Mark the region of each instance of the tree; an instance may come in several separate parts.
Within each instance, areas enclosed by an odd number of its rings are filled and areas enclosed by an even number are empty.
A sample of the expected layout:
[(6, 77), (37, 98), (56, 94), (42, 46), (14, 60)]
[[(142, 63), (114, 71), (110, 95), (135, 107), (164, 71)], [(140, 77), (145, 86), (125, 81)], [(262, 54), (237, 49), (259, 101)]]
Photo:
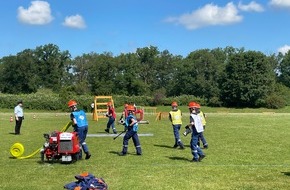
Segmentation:
[(263, 100), (268, 95), (272, 93), (274, 84), (275, 78), (271, 63), (269, 59), (265, 55), (260, 52), (253, 51), (249, 51), (245, 52), (241, 51), (242, 52), (232, 53), (229, 55), (229, 59), (225, 69), (225, 75), (221, 83), (221, 98), (227, 106), (240, 107), (255, 107), (259, 106), (259, 101)]
[(37, 66), (38, 72), (36, 73), (40, 78), (41, 83), (40, 84), (40, 88), (47, 88), (52, 89), (55, 91), (59, 91), (64, 85), (67, 81), (65, 77), (68, 77), (65, 73), (69, 70), (70, 66), (70, 61), (71, 56), (69, 52), (65, 51), (61, 52), (58, 46), (51, 44), (47, 44), (49, 45), (40, 46), (36, 48), (35, 52), (35, 56), (37, 59), (35, 63)]
[(1, 75), (0, 79), (1, 83), (1, 91), (4, 93), (18, 94), (21, 93), (32, 93), (37, 91), (39, 82), (40, 81), (38, 75), (36, 75), (37, 71), (37, 69), (35, 66), (35, 58), (34, 53), (32, 50), (28, 49), (19, 53), (15, 56), (10, 56), (2, 58), (1, 63)]
[(277, 55), (281, 57), (280, 59), (278, 73), (277, 72), (278, 76), (278, 81), (280, 82), (289, 88), (290, 88), (290, 51), (288, 51), (284, 56), (281, 54)]

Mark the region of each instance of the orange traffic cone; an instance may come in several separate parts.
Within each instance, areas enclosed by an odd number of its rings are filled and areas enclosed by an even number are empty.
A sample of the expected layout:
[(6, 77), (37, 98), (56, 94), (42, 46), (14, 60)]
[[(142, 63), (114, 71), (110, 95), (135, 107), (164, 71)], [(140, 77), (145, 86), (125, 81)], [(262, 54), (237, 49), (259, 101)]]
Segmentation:
[(13, 117), (11, 115), (10, 120), (10, 122), (13, 122)]

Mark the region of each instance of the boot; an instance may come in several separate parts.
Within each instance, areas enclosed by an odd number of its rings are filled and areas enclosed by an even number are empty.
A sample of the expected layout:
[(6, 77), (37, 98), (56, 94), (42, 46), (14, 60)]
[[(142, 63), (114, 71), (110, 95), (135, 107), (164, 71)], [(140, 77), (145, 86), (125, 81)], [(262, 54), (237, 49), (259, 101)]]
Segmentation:
[(91, 155), (88, 151), (86, 154), (85, 160), (86, 158), (86, 160), (90, 159)]

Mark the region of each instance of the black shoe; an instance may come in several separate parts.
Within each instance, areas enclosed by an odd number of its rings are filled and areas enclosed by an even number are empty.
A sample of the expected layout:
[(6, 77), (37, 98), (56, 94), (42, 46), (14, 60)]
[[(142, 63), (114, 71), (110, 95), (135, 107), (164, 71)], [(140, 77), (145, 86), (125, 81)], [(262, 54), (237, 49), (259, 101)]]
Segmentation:
[(193, 159), (192, 158), (191, 162), (199, 162), (199, 160)]
[(178, 146), (176, 143), (173, 147), (173, 148), (177, 148)]
[(85, 158), (86, 160), (90, 159), (91, 155), (90, 153), (86, 153), (86, 157)]
[(204, 156), (206, 155), (200, 155), (198, 160), (199, 162), (206, 157)]
[(114, 132), (112, 133), (117, 134), (117, 131), (115, 130), (112, 131)]
[(122, 152), (121, 153), (120, 151), (119, 156), (126, 156), (126, 153)]
[(204, 145), (203, 147), (204, 149), (208, 149), (208, 145)]
[(137, 153), (137, 155), (141, 156), (143, 154), (141, 153)]
[(105, 129), (105, 132), (109, 133), (109, 129)]

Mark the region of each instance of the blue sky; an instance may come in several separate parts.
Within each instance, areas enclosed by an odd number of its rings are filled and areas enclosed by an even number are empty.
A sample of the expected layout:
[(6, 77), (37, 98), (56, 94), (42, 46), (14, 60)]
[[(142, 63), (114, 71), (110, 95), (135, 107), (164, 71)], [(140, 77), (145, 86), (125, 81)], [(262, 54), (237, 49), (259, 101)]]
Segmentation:
[(264, 0), (250, 1), (246, 0), (236, 1), (219, 0), (214, 1), (202, 0), (50, 0), (42, 1), (20, 0), (2, 0), (1, 5), (0, 57), (14, 55), (26, 49), (31, 49), (51, 43), (57, 45), (61, 51), (68, 50), (73, 57), (80, 56), (84, 53), (97, 53), (112, 52), (114, 57), (122, 53), (135, 52), (137, 48), (156, 46), (160, 51), (167, 50), (174, 55), (186, 56), (193, 51), (206, 48), (210, 49), (231, 46), (248, 50), (260, 51), (268, 55), (279, 52), (286, 53), (290, 48), (290, 0)]

